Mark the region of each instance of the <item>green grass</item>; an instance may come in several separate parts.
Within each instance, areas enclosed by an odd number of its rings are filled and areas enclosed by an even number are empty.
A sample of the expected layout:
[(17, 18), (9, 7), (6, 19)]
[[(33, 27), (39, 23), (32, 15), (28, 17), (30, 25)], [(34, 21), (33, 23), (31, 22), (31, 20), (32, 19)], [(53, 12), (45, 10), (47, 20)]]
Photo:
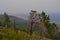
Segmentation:
[[(9, 28), (0, 27), (0, 40), (40, 40), (40, 37), (39, 32), (33, 32), (32, 36), (28, 33), (18, 30), (17, 29), (17, 33), (16, 30)], [(46, 40), (47, 40), (47, 39), (46, 38)]]

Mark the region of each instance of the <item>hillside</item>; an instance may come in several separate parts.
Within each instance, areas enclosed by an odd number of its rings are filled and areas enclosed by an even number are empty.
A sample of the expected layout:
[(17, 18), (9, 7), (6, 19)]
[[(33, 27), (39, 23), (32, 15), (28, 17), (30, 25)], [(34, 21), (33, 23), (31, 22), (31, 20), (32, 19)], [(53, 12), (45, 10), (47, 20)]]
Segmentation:
[[(35, 24), (35, 25), (32, 31), (33, 32), (31, 36), (31, 33), (30, 33), (30, 28), (29, 28), (30, 26), (29, 26), (29, 21), (27, 21), (21, 18), (15, 17), (15, 16), (9, 16), (10, 20), (11, 20), (11, 26), (10, 26), (11, 28), (9, 28), (9, 26), (6, 26), (4, 27), (4, 26), (0, 26), (0, 38), (1, 40), (40, 40), (40, 37), (42, 37), (42, 36), (40, 36), (40, 31), (41, 29), (39, 28), (40, 26), (38, 26), (38, 24)], [(59, 40), (59, 32), (57, 32), (57, 35), (54, 35), (55, 33), (53, 29), (51, 29), (51, 32), (52, 34), (51, 35), (47, 33), (47, 35), (42, 38), (43, 40), (50, 40), (53, 39), (54, 40), (55, 38)], [(4, 21), (4, 16), (3, 15), (0, 15), (0, 21), (3, 24), (3, 21)], [(54, 25), (51, 25), (50, 27), (53, 27), (53, 26), (55, 27)], [(14, 26), (14, 20), (15, 20), (15, 26)], [(16, 27), (16, 29), (13, 28)], [(43, 27), (42, 25), (41, 27)], [(50, 33), (50, 31), (48, 31)], [(53, 35), (51, 36), (51, 35)], [(39, 24), (40, 25), (40, 24)], [(48, 24), (47, 24), (48, 25)], [(18, 29), (17, 29), (18, 28)], [(48, 30), (48, 29), (47, 29)], [(50, 30), (50, 29), (49, 30)], [(46, 31), (45, 31), (46, 32)], [(54, 32), (54, 33), (53, 32)], [(41, 35), (42, 35), (42, 34)], [(52, 38), (51, 38), (52, 37)]]
[[(15, 17), (17, 16), (9, 16), (9, 17), (11, 21), (11, 25), (14, 26), (14, 19), (15, 21), (15, 26), (18, 27), (25, 28), (29, 25), (26, 25), (29, 23), (27, 21), (21, 18)], [(0, 15), (0, 21), (3, 25), (4, 18), (3, 20), (4, 16), (2, 15)]]
[[(40, 36), (38, 32), (33, 32), (32, 36), (28, 33), (18, 30), (17, 29), (17, 34), (15, 30), (8, 28), (0, 27), (0, 40), (40, 40)], [(47, 38), (46, 38), (43, 40), (52, 40)]]
[[(28, 27), (29, 25), (28, 21), (20, 17), (13, 16), (9, 16), (9, 17), (11, 21), (11, 25), (14, 26), (14, 18), (15, 20), (15, 24), (16, 28), (23, 29), (30, 28)], [(0, 22), (4, 22), (3, 21), (3, 17), (5, 16), (1, 15), (0, 16)], [(59, 31), (60, 29), (60, 25), (57, 24)], [(40, 29), (36, 27), (35, 29), (34, 27), (34, 30), (38, 30)], [(4, 23), (2, 23), (2, 24), (3, 24)]]

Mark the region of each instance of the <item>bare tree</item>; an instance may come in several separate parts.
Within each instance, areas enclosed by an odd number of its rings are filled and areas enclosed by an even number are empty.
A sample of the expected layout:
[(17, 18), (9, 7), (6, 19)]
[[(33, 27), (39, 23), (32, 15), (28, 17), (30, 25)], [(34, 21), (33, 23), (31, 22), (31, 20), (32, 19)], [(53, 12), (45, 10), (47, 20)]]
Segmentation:
[(34, 25), (35, 27), (35, 16), (36, 18), (35, 14), (36, 16), (36, 11), (32, 10), (31, 9), (30, 16), (30, 27), (31, 25), (30, 33), (32, 36), (32, 32)]

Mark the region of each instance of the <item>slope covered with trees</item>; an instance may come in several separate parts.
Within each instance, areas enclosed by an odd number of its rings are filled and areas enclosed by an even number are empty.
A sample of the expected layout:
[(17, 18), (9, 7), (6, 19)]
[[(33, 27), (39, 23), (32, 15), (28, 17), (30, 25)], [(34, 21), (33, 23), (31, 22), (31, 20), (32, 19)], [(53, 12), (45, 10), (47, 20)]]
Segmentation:
[[(23, 22), (18, 20), (17, 23), (16, 22), (15, 18), (12, 18), (13, 19), (13, 21), (11, 21), (11, 19), (10, 18), (9, 15), (6, 12), (4, 12), (4, 16), (1, 18), (0, 20), (2, 19), (3, 21), (0, 23), (0, 40), (60, 40), (60, 32), (58, 31), (58, 28), (56, 23), (51, 23), (50, 20), (49, 16), (45, 14), (45, 12), (43, 11), (41, 13), (38, 13), (37, 11), (34, 10), (31, 10), (29, 14), (31, 15), (29, 16), (29, 21), (26, 23), (24, 21)], [(22, 28), (21, 27), (20, 28), (16, 25), (18, 23), (19, 25), (23, 25)], [(34, 29), (37, 28), (37, 30)], [(19, 24), (19, 22), (21, 23)], [(12, 22), (14, 22), (12, 23)], [(27, 24), (27, 23), (29, 23)], [(2, 24), (4, 24), (2, 25)], [(2, 18), (3, 18), (3, 19)], [(13, 25), (12, 24), (13, 24)], [(11, 26), (12, 25), (12, 26)], [(23, 27), (24, 26), (24, 27)]]
[[(58, 33), (58, 29), (57, 24), (53, 23), (50, 22), (50, 20), (49, 16), (45, 14), (46, 13), (42, 11), (42, 13), (37, 13), (37, 11), (31, 10), (30, 15), (30, 19), (31, 29), (30, 33), (32, 34), (33, 30), (32, 31), (33, 27), (36, 27), (34, 26), (39, 27), (40, 27), (40, 31), (41, 39), (43, 40), (44, 37), (47, 37), (53, 39), (59, 39), (57, 37)], [(36, 26), (37, 25), (38, 25), (40, 26)]]

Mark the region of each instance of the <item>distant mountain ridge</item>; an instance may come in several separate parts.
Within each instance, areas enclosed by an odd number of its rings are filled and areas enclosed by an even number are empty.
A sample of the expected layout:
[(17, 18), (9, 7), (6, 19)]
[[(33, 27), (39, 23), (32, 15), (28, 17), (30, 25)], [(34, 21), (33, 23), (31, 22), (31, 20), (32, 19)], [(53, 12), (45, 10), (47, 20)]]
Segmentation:
[[(46, 15), (49, 15), (51, 22), (56, 22), (54, 23), (60, 24), (60, 13), (50, 13)], [(29, 18), (29, 14), (19, 14), (18, 17), (20, 17), (26, 20), (30, 19)]]
[[(14, 20), (15, 18), (15, 22), (16, 24), (15, 25), (17, 26), (15, 27), (25, 28), (30, 26), (28, 26), (29, 24), (28, 20), (29, 18), (29, 14), (20, 14), (22, 15), (14, 16), (10, 16), (9, 14), (9, 17), (12, 23), (13, 26), (14, 24)], [(59, 20), (60, 16), (59, 14), (49, 14), (51, 22), (55, 22), (57, 25), (60, 30), (60, 18)], [(3, 22), (3, 17), (5, 16), (1, 15), (0, 16), (0, 22)]]
[[(15, 21), (15, 25), (16, 27), (20, 27), (24, 28), (27, 27), (28, 22), (25, 20), (21, 18), (14, 16), (10, 16), (9, 14), (10, 21), (11, 19), (11, 23), (14, 27), (14, 19)], [(2, 15), (0, 15), (0, 22), (3, 22), (4, 18), (4, 16)]]

